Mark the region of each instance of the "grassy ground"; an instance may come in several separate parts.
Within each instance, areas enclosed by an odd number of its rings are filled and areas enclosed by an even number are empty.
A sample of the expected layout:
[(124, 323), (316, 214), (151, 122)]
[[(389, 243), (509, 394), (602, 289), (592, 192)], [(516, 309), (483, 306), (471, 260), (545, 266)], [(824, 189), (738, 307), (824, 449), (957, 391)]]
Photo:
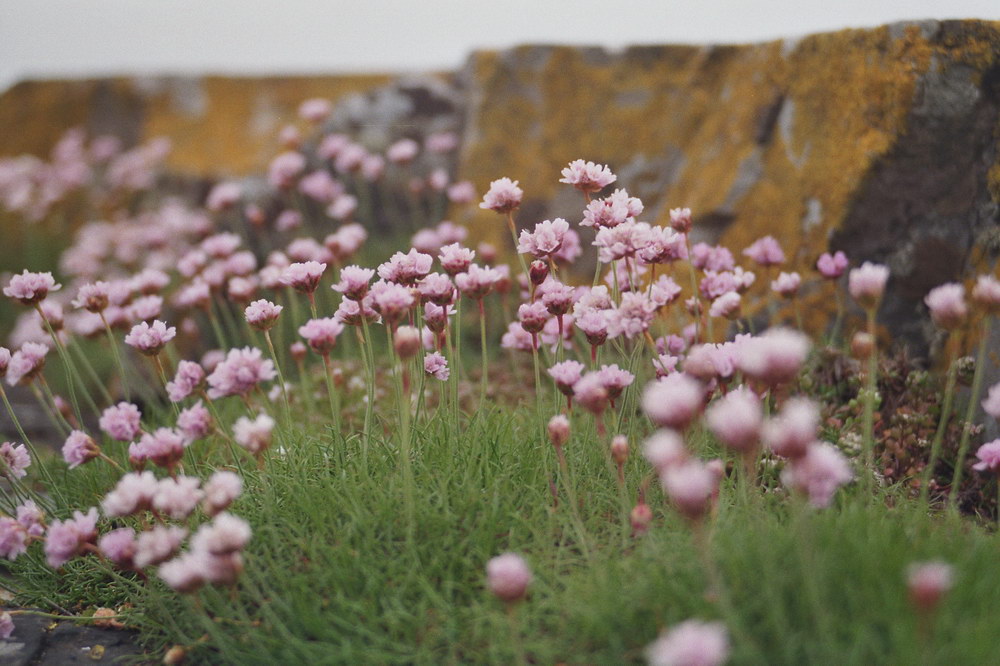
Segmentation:
[[(27, 559), (16, 561), (21, 603), (76, 608), (133, 602), (129, 617), (155, 654), (174, 644), (184, 645), (195, 662), (254, 664), (295, 663), (616, 663), (642, 661), (642, 650), (664, 626), (692, 617), (724, 620), (733, 639), (732, 663), (996, 663), (1000, 658), (1000, 571), (996, 568), (997, 535), (966, 520), (929, 516), (887, 491), (884, 502), (863, 501), (854, 486), (842, 491), (835, 506), (823, 511), (810, 510), (777, 492), (751, 495), (725, 481), (716, 517), (701, 542), (665, 504), (654, 483), (647, 498), (656, 515), (650, 533), (633, 539), (622, 520), (649, 468), (635, 453), (626, 467), (627, 501), (623, 504), (612, 468), (588, 418), (577, 418), (566, 452), (583, 528), (575, 522), (564, 491), (555, 510), (549, 483), (557, 480), (557, 463), (532, 410), (497, 407), (476, 412), (462, 431), (451, 432), (448, 420), (430, 415), (418, 428), (414, 443), (415, 509), (412, 527), (406, 519), (404, 490), (393, 445), (375, 442), (365, 461), (358, 436), (346, 440), (322, 430), (287, 425), (263, 472), (246, 469), (248, 489), (232, 510), (254, 525), (243, 578), (234, 590), (208, 590), (182, 598), (156, 582), (145, 586), (96, 568), (92, 559), (71, 562), (60, 578)], [(920, 626), (906, 599), (905, 569), (913, 561), (941, 558), (956, 565), (956, 584), (933, 621)], [(536, 574), (529, 598), (511, 618), (483, 586), (487, 559), (508, 549), (524, 554)], [(66, 487), (82, 505), (95, 502), (107, 471), (91, 464), (65, 475)], [(206, 466), (224, 465), (230, 460), (224, 448)], [(391, 410), (383, 410), (389, 435), (396, 425)]]

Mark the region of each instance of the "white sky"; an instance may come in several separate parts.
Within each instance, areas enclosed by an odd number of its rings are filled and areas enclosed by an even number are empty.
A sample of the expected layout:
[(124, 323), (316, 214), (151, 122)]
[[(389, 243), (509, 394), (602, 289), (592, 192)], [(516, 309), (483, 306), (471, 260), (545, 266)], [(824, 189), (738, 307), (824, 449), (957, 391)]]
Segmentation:
[(273, 73), (422, 70), (458, 67), (470, 50), (537, 42), (618, 46), (649, 43), (758, 41), (842, 28), (871, 26), (905, 19), (936, 18), (969, 18), (1000, 19), (1000, 0), (551, 0), (230, 0), (0, 0), (0, 89), (27, 77), (90, 76), (112, 73)]

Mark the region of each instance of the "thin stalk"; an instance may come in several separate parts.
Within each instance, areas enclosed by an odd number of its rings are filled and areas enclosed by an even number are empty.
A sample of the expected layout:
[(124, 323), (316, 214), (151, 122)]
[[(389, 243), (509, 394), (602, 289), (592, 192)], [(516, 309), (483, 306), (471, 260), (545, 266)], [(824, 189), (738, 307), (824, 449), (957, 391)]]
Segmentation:
[(981, 338), (977, 353), (975, 369), (960, 442), (959, 449), (948, 499), (949, 508), (956, 509), (957, 494), (962, 481), (965, 460), (970, 440), (973, 419), (977, 408), (982, 387), (987, 348), (991, 322), (988, 314), (983, 319), (982, 325)]
[(874, 411), (877, 389), (877, 364), (878, 360), (877, 345), (875, 344), (876, 308), (872, 307), (867, 310), (867, 328), (873, 344), (868, 361), (863, 417), (863, 447), (864, 461), (865, 491), (870, 499), (872, 489), (874, 466)]
[(78, 357), (87, 371), (93, 384), (95, 384), (100, 391), (105, 401), (110, 405), (114, 402), (103, 382), (85, 354), (78, 344), (75, 344), (70, 346), (76, 350)]
[(365, 408), (365, 438), (363, 448), (363, 459), (367, 464), (367, 458), (371, 435), (370, 430), (372, 417), (373, 405), (375, 398), (375, 382), (376, 378), (374, 352), (371, 335), (369, 331), (367, 319), (362, 317), (363, 346), (366, 350), (366, 369), (367, 379), (366, 383), (367, 401)]
[(102, 311), (99, 315), (104, 326), (110, 348), (121, 378), (123, 392), (127, 401), (131, 401), (131, 394), (129, 384), (116, 339), (109, 324), (104, 316)]
[(486, 336), (485, 313), (483, 299), (481, 298), (477, 300), (479, 312), (482, 362), (481, 391), (479, 404), (482, 406), (485, 402), (488, 380), (488, 360)]
[(933, 473), (939, 457), (944, 436), (951, 413), (957, 374), (957, 365), (954, 351), (949, 357), (949, 362), (943, 403), (938, 425), (931, 447), (930, 457), (922, 477), (920, 500), (926, 504), (929, 500), (929, 486), (933, 477)]
[(513, 219), (513, 213), (511, 210), (507, 215), (508, 226), (510, 231), (513, 242), (514, 250), (518, 257), (522, 272), (529, 281), (530, 285), (530, 278), (528, 268), (523, 256), (517, 249), (519, 245), (517, 235), (516, 226)]
[[(33, 463), (41, 470), (50, 492), (57, 493), (62, 496), (59, 486), (55, 485), (47, 466), (41, 460), (36, 449), (24, 430), (11, 405), (5, 390), (0, 384), (0, 396), (8, 412), (23, 443), (27, 446), (32, 458)], [(51, 501), (42, 503), (51, 505)]]
[(276, 369), (281, 387), (286, 419), (290, 419), (291, 415), (285, 380), (281, 368), (278, 357), (271, 339), (269, 330), (263, 330), (264, 337)]
[[(335, 431), (337, 433), (341, 432), (340, 415), (340, 411), (337, 404), (337, 397), (333, 383), (332, 370), (329, 353), (322, 354), (324, 366), (324, 376), (328, 394), (328, 399)], [(332, 438), (336, 443), (336, 434)]]
[(36, 303), (35, 308), (57, 348), (58, 352), (63, 363), (66, 377), (67, 389), (69, 393), (74, 412), (79, 423), (83, 423), (82, 414), (76, 394), (76, 387), (75, 383), (76, 377), (75, 367), (67, 351), (42, 310), (40, 304)]
[(567, 461), (562, 447), (558, 447), (557, 451), (561, 473), (560, 476), (564, 486), (571, 509), (571, 515), (580, 543), (580, 548), (584, 555), (585, 559), (590, 560), (590, 553), (586, 531), (580, 515), (577, 499), (573, 482), (571, 478)]

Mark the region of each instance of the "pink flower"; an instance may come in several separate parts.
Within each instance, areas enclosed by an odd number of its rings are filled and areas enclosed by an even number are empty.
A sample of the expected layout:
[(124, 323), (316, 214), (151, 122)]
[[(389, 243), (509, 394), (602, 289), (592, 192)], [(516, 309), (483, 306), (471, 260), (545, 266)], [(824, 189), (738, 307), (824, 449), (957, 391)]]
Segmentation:
[(674, 373), (647, 385), (643, 394), (642, 403), (644, 411), (656, 425), (682, 431), (689, 425), (700, 412), (704, 404), (705, 390), (700, 382), (682, 373)]
[(592, 244), (598, 248), (598, 258), (603, 264), (628, 257), (632, 257), (651, 244), (655, 239), (650, 225), (644, 222), (626, 222), (615, 227), (599, 229)]
[(433, 256), (422, 253), (412, 248), (408, 253), (397, 252), (393, 254), (389, 261), (382, 264), (378, 267), (378, 276), (386, 281), (408, 286), (414, 284), (430, 272), (433, 264)]
[(9, 639), (15, 629), (15, 625), (9, 612), (3, 611), (5, 612), (0, 613), (0, 639)]
[(72, 303), (73, 307), (82, 308), (90, 312), (97, 313), (101, 312), (109, 305), (109, 283), (101, 281), (82, 285), (78, 291), (77, 297)]
[(520, 205), (524, 193), (518, 186), (518, 182), (505, 177), (491, 182), (489, 189), (480, 204), (480, 208), (491, 210), (501, 214), (510, 213)]
[(155, 357), (166, 345), (171, 340), (176, 336), (176, 327), (167, 327), (164, 322), (157, 320), (150, 326), (147, 322), (142, 322), (134, 326), (125, 338), (125, 343), (134, 348), (142, 354)]
[(546, 258), (559, 250), (565, 236), (569, 230), (569, 223), (560, 217), (553, 220), (544, 220), (536, 225), (533, 232), (522, 230), (519, 239), (517, 251), (523, 254), (531, 254), (537, 258)]
[(724, 624), (717, 622), (708, 623), (689, 619), (666, 632), (646, 648), (646, 656), (649, 666), (719, 666), (727, 660), (730, 650), (727, 633)]
[(543, 303), (539, 301), (522, 304), (519, 306), (517, 315), (521, 325), (524, 330), (533, 334), (537, 334), (541, 332), (549, 318), (549, 312)]
[(929, 561), (931, 562), (913, 563), (907, 569), (907, 584), (910, 598), (913, 604), (921, 611), (926, 611), (934, 608), (942, 598), (953, 586), (954, 571), (952, 566), (942, 561)]
[(156, 430), (152, 433), (144, 433), (138, 442), (130, 446), (129, 453), (130, 459), (137, 461), (151, 460), (155, 464), (162, 467), (172, 468), (182, 458), (185, 448), (191, 443), (181, 433), (174, 429), (163, 427)]
[(418, 282), (417, 287), (423, 303), (432, 302), (442, 306), (448, 305), (454, 302), (455, 296), (455, 288), (450, 278), (446, 275), (438, 273), (431, 273)]
[(193, 405), (183, 410), (178, 414), (177, 421), (177, 428), (184, 436), (188, 441), (192, 442), (207, 436), (212, 429), (212, 418), (210, 413), (207, 408), (203, 405), (201, 399)]
[(785, 298), (794, 298), (797, 294), (801, 285), (801, 276), (796, 272), (789, 273), (781, 272), (777, 278), (771, 282), (771, 287), (773, 291)]
[(183, 476), (179, 476), (175, 478), (164, 478), (159, 481), (152, 502), (153, 509), (160, 514), (176, 520), (184, 520), (191, 514), (200, 502), (203, 496), (198, 478)]
[(204, 497), (202, 507), (207, 515), (214, 516), (227, 508), (242, 494), (243, 484), (241, 477), (235, 473), (223, 470), (215, 472), (203, 486)]
[(561, 171), (562, 177), (559, 182), (569, 184), (581, 191), (588, 193), (596, 192), (616, 181), (617, 177), (613, 174), (607, 166), (584, 161), (580, 158), (569, 163), (569, 165)]
[(480, 300), (491, 292), (501, 279), (501, 274), (495, 269), (489, 267), (483, 268), (473, 263), (465, 273), (461, 273), (455, 276), (455, 283), (459, 290), (466, 296), (475, 300)]
[(332, 111), (332, 103), (328, 100), (320, 98), (311, 98), (302, 102), (298, 109), (299, 116), (305, 120), (317, 124), (326, 119)]
[(739, 317), (741, 313), (742, 298), (739, 293), (732, 291), (723, 294), (713, 300), (709, 309), (709, 316), (730, 319), (735, 319)]
[(279, 189), (290, 189), (306, 167), (305, 157), (300, 153), (293, 151), (289, 151), (280, 154), (273, 159), (268, 168), (268, 180), (271, 185)]
[(929, 309), (933, 321), (942, 328), (953, 329), (961, 325), (967, 315), (968, 311), (964, 298), (965, 290), (961, 284), (955, 283), (950, 283), (933, 288), (926, 296), (924, 300)]
[(315, 291), (323, 274), (326, 269), (327, 265), (316, 261), (306, 261), (308, 262), (294, 263), (285, 268), (280, 278), (280, 284), (292, 287), (298, 291), (305, 293), (311, 293)]
[(164, 299), (158, 295), (148, 295), (137, 299), (129, 306), (128, 311), (133, 321), (143, 321), (147, 322), (155, 319), (160, 316)]
[(976, 453), (979, 462), (972, 467), (978, 471), (989, 471), (1000, 476), (1000, 439), (997, 439), (980, 446)]
[(743, 255), (748, 257), (760, 265), (765, 267), (783, 264), (785, 260), (785, 256), (779, 243), (776, 239), (771, 236), (764, 236), (743, 250)]
[(530, 333), (524, 330), (519, 322), (512, 322), (508, 324), (508, 330), (501, 336), (501, 348), (529, 352), (534, 349), (533, 339)]
[(11, 352), (7, 348), (0, 346), (0, 378), (3, 378), (6, 374), (9, 365), (11, 360)]
[(17, 521), (26, 531), (30, 536), (40, 536), (44, 534), (45, 527), (44, 524), (45, 515), (32, 500), (26, 500), (23, 504), (19, 505), (16, 510), (16, 517)]
[(355, 301), (347, 299), (343, 299), (334, 315), (337, 320), (347, 325), (362, 326), (365, 319), (369, 322), (374, 322), (379, 320), (378, 312), (371, 307), (373, 300), (370, 295), (359, 301)]
[(785, 402), (780, 413), (765, 424), (763, 430), (763, 439), (775, 454), (791, 459), (801, 458), (807, 453), (809, 445), (816, 440), (819, 426), (819, 410), (815, 403), (805, 398), (792, 398)]
[(4, 295), (25, 305), (32, 305), (45, 299), (49, 292), (59, 290), (62, 286), (56, 283), (50, 272), (40, 273), (32, 273), (25, 269), (22, 274), (12, 276), (8, 285), (3, 290)]
[(579, 381), (583, 374), (585, 367), (582, 363), (572, 360), (567, 360), (554, 365), (547, 370), (550, 377), (552, 377), (560, 391), (565, 395), (572, 396), (574, 385)]
[(688, 455), (681, 436), (675, 430), (661, 429), (653, 433), (645, 442), (643, 448), (643, 456), (654, 468), (661, 477), (668, 468), (684, 461)]
[(476, 198), (476, 190), (474, 185), (468, 181), (460, 181), (449, 186), (447, 190), (447, 196), (450, 202), (456, 204), (468, 204), (473, 202)]
[(302, 336), (313, 351), (322, 355), (328, 355), (335, 345), (337, 338), (344, 328), (343, 324), (335, 318), (329, 318), (311, 319), (298, 329), (298, 333)]
[(273, 327), (276, 323), (279, 316), (283, 309), (283, 306), (277, 305), (265, 299), (260, 299), (249, 304), (245, 309), (245, 316), (248, 323), (255, 329), (265, 331)]
[(123, 527), (108, 532), (100, 537), (97, 544), (98, 548), (102, 555), (118, 567), (124, 569), (131, 569), (134, 565), (134, 558), (136, 550), (135, 533), (131, 527)]
[(981, 306), (988, 312), (995, 315), (1000, 309), (1000, 282), (993, 275), (979, 275), (976, 284), (972, 290), (972, 298), (974, 302)]
[(889, 275), (889, 270), (886, 266), (865, 262), (861, 267), (851, 270), (849, 277), (849, 290), (852, 296), (864, 309), (871, 309), (877, 306), (883, 295)]
[(157, 525), (150, 530), (140, 533), (136, 539), (134, 561), (135, 566), (140, 569), (161, 563), (171, 558), (177, 552), (188, 533), (187, 529), (177, 526)]
[(359, 250), (367, 238), (367, 232), (360, 224), (352, 223), (344, 225), (324, 239), (324, 245), (337, 261), (344, 262)]
[(425, 148), (430, 152), (436, 154), (442, 154), (454, 151), (459, 146), (459, 139), (455, 132), (436, 132), (428, 135), (424, 141)]
[(446, 381), (450, 375), (447, 359), (440, 352), (434, 352), (424, 356), (424, 369), (427, 374), (432, 376), (441, 381)]
[(266, 414), (259, 414), (255, 419), (251, 420), (246, 417), (241, 417), (233, 424), (233, 434), (236, 442), (255, 456), (259, 455), (271, 446), (272, 433), (276, 421)]
[(699, 521), (708, 510), (719, 485), (719, 477), (702, 462), (694, 459), (687, 460), (666, 466), (660, 474), (660, 479), (662, 487), (679, 513), (691, 521)]
[(45, 345), (33, 342), (25, 342), (18, 351), (13, 353), (7, 367), (7, 381), (10, 386), (15, 386), (22, 382), (26, 383), (30, 381), (42, 371), (49, 348)]
[(238, 203), (242, 195), (242, 188), (239, 183), (231, 181), (225, 181), (217, 184), (210, 190), (206, 200), (206, 208), (212, 212), (219, 212), (233, 207)]
[(149, 508), (157, 487), (157, 480), (150, 471), (139, 473), (128, 473), (121, 477), (114, 489), (107, 494), (101, 504), (102, 509), (107, 517), (118, 517), (127, 516)]
[(181, 360), (178, 365), (173, 381), (167, 383), (166, 388), (169, 399), (173, 402), (180, 402), (201, 389), (205, 381), (205, 372), (201, 365), (193, 361)]
[(17, 521), (12, 518), (4, 516), (0, 516), (0, 557), (13, 561), (18, 557), (27, 551), (28, 541), (28, 534), (24, 527)]
[(641, 335), (648, 330), (655, 316), (657, 306), (642, 292), (627, 292), (621, 295), (621, 302), (618, 308), (608, 314), (608, 326), (609, 334), (613, 337), (624, 335), (630, 339)]
[(1000, 419), (1000, 383), (999, 383), (989, 388), (987, 398), (982, 401), (982, 406), (985, 412), (995, 419)]
[(573, 304), (575, 296), (575, 289), (550, 278), (536, 290), (536, 299), (540, 294), (542, 302), (550, 313), (555, 316), (564, 315), (569, 311)]
[(398, 164), (405, 164), (414, 160), (419, 152), (419, 144), (415, 141), (408, 138), (403, 138), (390, 145), (386, 152), (386, 156), (389, 161)]
[(686, 236), (678, 233), (672, 229), (656, 226), (652, 226), (650, 231), (647, 245), (638, 251), (638, 256), (641, 261), (647, 264), (658, 264), (671, 263), (675, 261), (688, 258)]
[(449, 275), (454, 276), (460, 273), (467, 271), (475, 257), (476, 253), (472, 250), (464, 247), (456, 242), (442, 247), (438, 258), (443, 270)]
[(711, 431), (723, 444), (739, 452), (746, 452), (753, 449), (759, 440), (763, 419), (763, 415), (760, 401), (754, 393), (745, 387), (741, 387), (715, 402), (706, 410), (706, 423)]
[(805, 493), (814, 507), (821, 508), (828, 507), (837, 489), (852, 480), (853, 476), (849, 463), (842, 453), (833, 445), (823, 442), (816, 442), (809, 446), (804, 456), (790, 462), (781, 473), (781, 480), (786, 486)]
[(557, 414), (550, 419), (547, 425), (547, 430), (550, 441), (554, 447), (558, 449), (567, 443), (569, 439), (571, 430), (571, 425), (568, 417), (562, 414)]
[(606, 409), (609, 398), (609, 393), (601, 373), (592, 371), (584, 375), (573, 387), (573, 394), (577, 403), (587, 410), (596, 415), (600, 415)]
[(776, 386), (790, 382), (796, 377), (807, 357), (809, 350), (809, 339), (804, 335), (794, 330), (773, 327), (760, 336), (748, 339), (741, 345), (739, 354), (736, 358), (736, 366), (747, 376), (765, 383), (770, 386)]
[(609, 333), (608, 320), (608, 316), (605, 311), (599, 310), (590, 310), (575, 319), (575, 324), (584, 334), (590, 344), (594, 346), (602, 345), (607, 340)]
[(524, 597), (533, 578), (530, 568), (522, 557), (514, 553), (505, 553), (490, 560), (486, 565), (487, 583), (490, 591), (501, 600), (507, 603), (518, 601)]
[(44, 549), (48, 563), (52, 568), (57, 569), (81, 552), (83, 545), (93, 542), (96, 537), (96, 523), (98, 516), (96, 508), (92, 508), (85, 514), (79, 511), (73, 511), (73, 518), (65, 521), (54, 520), (48, 530)]
[(100, 450), (95, 441), (87, 434), (79, 430), (73, 430), (67, 438), (62, 448), (63, 459), (68, 465), (71, 470), (99, 456)]
[(825, 253), (821, 255), (817, 261), (816, 267), (823, 277), (827, 279), (834, 280), (840, 277), (845, 271), (848, 265), (848, 260), (845, 254), (841, 251), (837, 251), (835, 254)]
[(681, 234), (687, 234), (691, 229), (693, 225), (692, 214), (690, 208), (677, 208), (669, 210), (670, 222), (670, 226), (676, 231)]
[(26, 469), (31, 465), (31, 460), (30, 455), (24, 444), (16, 445), (10, 442), (3, 442), (0, 446), (0, 475), (16, 478), (23, 478), (27, 474)]
[(247, 347), (240, 349), (230, 349), (223, 361), (219, 362), (207, 379), (209, 387), (208, 396), (213, 399), (235, 395), (244, 395), (256, 387), (261, 382), (273, 380), (277, 375), (272, 361), (263, 359), (261, 350), (254, 348)]
[(617, 189), (609, 196), (603, 199), (598, 199), (590, 202), (584, 212), (584, 218), (580, 225), (591, 227), (613, 227), (638, 217), (643, 211), (643, 205), (640, 199), (629, 196), (625, 189)]
[(631, 385), (635, 378), (633, 374), (620, 368), (615, 364), (611, 365), (603, 365), (598, 372), (602, 382), (608, 394), (608, 399), (613, 403), (622, 393), (627, 386)]
[(211, 523), (202, 525), (192, 539), (192, 550), (210, 553), (217, 556), (233, 553), (243, 549), (251, 537), (251, 528), (245, 520), (224, 512), (215, 516)]
[(332, 287), (332, 289), (343, 294), (347, 298), (351, 299), (355, 301), (360, 301), (368, 292), (369, 284), (375, 273), (374, 269), (364, 268), (356, 265), (353, 265), (342, 268), (340, 272), (340, 282)]
[(379, 281), (371, 287), (372, 308), (382, 316), (390, 325), (398, 322), (415, 303), (415, 299), (410, 289), (396, 283)]
[(690, 260), (695, 267), (702, 270), (721, 271), (733, 271), (735, 264), (734, 259), (730, 251), (726, 248), (722, 246), (710, 246), (705, 243), (697, 243), (691, 250)]

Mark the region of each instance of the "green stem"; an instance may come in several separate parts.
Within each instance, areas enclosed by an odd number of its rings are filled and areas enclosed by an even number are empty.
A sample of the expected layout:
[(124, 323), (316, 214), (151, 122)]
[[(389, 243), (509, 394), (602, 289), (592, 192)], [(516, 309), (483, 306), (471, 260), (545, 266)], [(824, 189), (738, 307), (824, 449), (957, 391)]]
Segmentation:
[(485, 316), (483, 300), (481, 297), (478, 302), (480, 325), (481, 348), (482, 360), (481, 393), (479, 403), (481, 407), (485, 406), (485, 402), (488, 382), (488, 361)]
[(109, 324), (104, 316), (102, 311), (99, 315), (104, 326), (111, 352), (119, 372), (122, 384), (122, 387), (126, 400), (131, 401), (131, 394), (129, 384), (116, 339)]
[(324, 373), (325, 381), (328, 393), (328, 399), (335, 432), (333, 439), (336, 443), (336, 435), (341, 432), (340, 415), (340, 411), (337, 404), (337, 397), (333, 382), (332, 371), (332, 367), (328, 353), (322, 354), (325, 372)]
[[(76, 394), (76, 375), (75, 368), (67, 351), (42, 310), (40, 304), (36, 303), (35, 308), (57, 348), (58, 352), (63, 363), (66, 377), (67, 389), (69, 393), (74, 412), (79, 423), (83, 423), (82, 414)], [(101, 411), (96, 409), (96, 405), (91, 402), (97, 414)]]
[(283, 399), (286, 420), (291, 418), (290, 406), (286, 388), (286, 384), (277, 355), (268, 330), (263, 330), (264, 336), (270, 353), (275, 365), (281, 387), (281, 391)]
[(863, 443), (865, 487), (866, 496), (870, 499), (874, 474), (874, 411), (877, 389), (877, 372), (878, 354), (875, 340), (876, 312), (875, 308), (871, 308), (866, 311), (867, 319), (867, 329), (872, 341), (872, 347), (868, 361), (863, 417)]
[(951, 413), (953, 399), (957, 376), (957, 366), (954, 352), (949, 358), (949, 362), (943, 403), (938, 425), (931, 447), (930, 457), (923, 473), (920, 500), (926, 504), (929, 500), (929, 488), (939, 456), (944, 436)]
[(958, 456), (955, 463), (953, 478), (949, 492), (948, 501), (949, 509), (957, 509), (957, 494), (962, 481), (965, 461), (971, 436), (972, 422), (977, 408), (982, 387), (988, 342), (990, 331), (990, 316), (985, 315), (982, 325), (981, 338), (977, 353), (974, 375), (959, 446)]

